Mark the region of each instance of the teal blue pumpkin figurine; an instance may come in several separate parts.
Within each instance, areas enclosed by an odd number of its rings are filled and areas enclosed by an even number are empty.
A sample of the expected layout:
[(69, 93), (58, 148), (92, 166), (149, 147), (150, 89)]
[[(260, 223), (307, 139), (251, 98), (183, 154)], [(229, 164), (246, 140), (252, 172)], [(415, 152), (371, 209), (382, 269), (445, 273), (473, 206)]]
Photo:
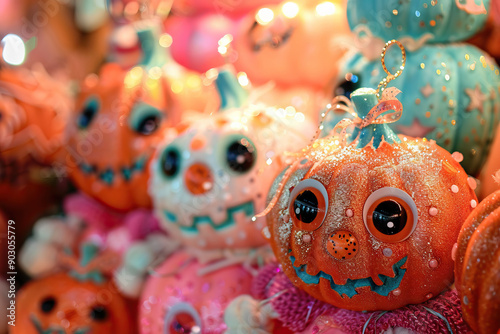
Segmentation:
[[(347, 95), (358, 87), (375, 86), (384, 70), (378, 58), (371, 50), (381, 50), (375, 45), (382, 44), (385, 39), (397, 38), (407, 49), (405, 70), (398, 80), (398, 86), (404, 93), (399, 96), (406, 109), (398, 123), (389, 125), (395, 132), (414, 137), (424, 137), (436, 140), (437, 144), (450, 152), (459, 151), (463, 156), (462, 166), (471, 175), (478, 175), (487, 157), (498, 124), (500, 107), (500, 77), (498, 67), (488, 55), (471, 45), (463, 43), (439, 44), (434, 42), (454, 42), (466, 38), (474, 31), (480, 29), (486, 18), (485, 12), (489, 6), (489, 0), (476, 3), (471, 0), (433, 0), (428, 2), (408, 1), (350, 0), (348, 4), (348, 16), (351, 29), (357, 33), (361, 52), (345, 63), (346, 81), (338, 85), (335, 93)], [(385, 56), (385, 65), (391, 73), (400, 67), (400, 54), (391, 50)], [(346, 115), (337, 112), (333, 118), (328, 120), (330, 129)]]
[(490, 5), (490, 0), (431, 0), (427, 1), (409, 0), (348, 0), (347, 15), (350, 27), (355, 32), (362, 30), (385, 41), (393, 38), (403, 42), (407, 37), (417, 41), (421, 40), (430, 43), (445, 43), (462, 41), (477, 33), (484, 25)]

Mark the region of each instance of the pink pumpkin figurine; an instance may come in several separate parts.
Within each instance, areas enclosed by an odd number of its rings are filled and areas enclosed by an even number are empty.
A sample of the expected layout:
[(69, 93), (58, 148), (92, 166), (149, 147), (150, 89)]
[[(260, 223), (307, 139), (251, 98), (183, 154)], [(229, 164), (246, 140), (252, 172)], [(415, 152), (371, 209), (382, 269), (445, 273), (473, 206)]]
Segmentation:
[(352, 48), (352, 41), (346, 15), (346, 0), (325, 1), (317, 0), (298, 0), (296, 1), (285, 1), (279, 4), (267, 6), (248, 14), (240, 25), (237, 33), (234, 37), (234, 47), (238, 56), (235, 64), (236, 70), (246, 72), (250, 80), (255, 84), (262, 84), (272, 81), (279, 87), (307, 86), (319, 90), (325, 89), (327, 85), (334, 82), (340, 70), (343, 58)]
[(218, 49), (218, 40), (227, 34), (235, 34), (238, 22), (246, 13), (267, 3), (276, 3), (280, 0), (262, 0), (254, 1), (248, 0), (236, 1), (216, 0), (218, 1), (206, 0), (201, 1), (185, 0), (182, 1), (174, 1), (172, 13), (165, 22), (165, 30), (172, 36), (173, 40), (171, 50), (173, 58), (180, 64), (189, 69), (200, 72), (204, 72), (212, 68), (224, 65), (224, 59), (219, 56)]
[(170, 334), (195, 333), (204, 333), (208, 334), (223, 333), (227, 326), (221, 321), (225, 309), (229, 302), (238, 296), (249, 292), (253, 275), (242, 266), (228, 266), (220, 269), (201, 263), (187, 253), (179, 252), (158, 267), (141, 295), (139, 325), (143, 334), (150, 333), (166, 333)]

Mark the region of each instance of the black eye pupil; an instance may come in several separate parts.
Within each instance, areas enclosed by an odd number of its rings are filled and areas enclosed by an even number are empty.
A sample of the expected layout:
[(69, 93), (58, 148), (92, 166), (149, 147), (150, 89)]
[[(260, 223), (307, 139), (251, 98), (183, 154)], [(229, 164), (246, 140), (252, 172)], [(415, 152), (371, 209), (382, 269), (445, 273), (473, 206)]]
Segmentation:
[(166, 176), (171, 177), (175, 176), (177, 174), (179, 167), (179, 153), (175, 150), (167, 150), (164, 154), (162, 158), (161, 165), (163, 171)]
[(345, 80), (341, 84), (337, 86), (334, 92), (334, 96), (337, 96), (342, 95), (347, 97), (350, 98), (352, 91), (353, 93), (356, 89), (360, 88), (360, 75), (356, 75), (349, 72), (346, 76)]
[(234, 171), (241, 173), (245, 172), (251, 169), (255, 161), (255, 151), (252, 145), (251, 145), (247, 140), (243, 139), (233, 143), (228, 147), (227, 152), (227, 160), (229, 167)]
[(97, 306), (93, 307), (90, 314), (90, 318), (96, 321), (105, 321), (108, 317), (108, 313), (106, 309), (102, 306)]
[(56, 304), (56, 300), (52, 297), (48, 297), (43, 300), (42, 301), (40, 306), (43, 313), (49, 313), (55, 308)]
[(78, 119), (78, 126), (81, 128), (87, 128), (90, 124), (94, 117), (97, 111), (98, 107), (98, 102), (94, 100), (90, 100), (86, 105), (80, 114), (79, 118)]
[(393, 200), (389, 200), (383, 202), (378, 205), (374, 211), (372, 216), (374, 225), (377, 230), (386, 235), (393, 235), (398, 233), (402, 231), (406, 225), (407, 221), (407, 214), (405, 209), (397, 202)]
[(296, 218), (300, 221), (304, 223), (309, 223), (313, 222), (317, 215), (319, 210), (318, 205), (318, 200), (316, 196), (313, 192), (309, 190), (305, 190), (299, 194), (296, 198), (294, 202), (293, 208)]
[(148, 135), (153, 133), (158, 128), (159, 124), (159, 119), (157, 116), (153, 115), (148, 117), (147, 117), (142, 120), (138, 127), (138, 132), (144, 135)]

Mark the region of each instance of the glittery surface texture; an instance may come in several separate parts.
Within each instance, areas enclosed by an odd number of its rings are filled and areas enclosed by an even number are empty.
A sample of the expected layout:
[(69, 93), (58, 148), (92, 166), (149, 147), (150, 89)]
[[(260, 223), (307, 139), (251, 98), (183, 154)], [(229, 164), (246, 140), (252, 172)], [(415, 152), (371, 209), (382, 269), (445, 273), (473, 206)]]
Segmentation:
[[(224, 311), (228, 304), (236, 297), (250, 291), (253, 275), (240, 264), (232, 265), (204, 274), (200, 273), (206, 265), (200, 263), (185, 252), (179, 251), (155, 270), (155, 274), (149, 279), (142, 294), (139, 304), (139, 325), (141, 334), (170, 333), (177, 333), (176, 329), (182, 325), (188, 333), (195, 326), (201, 329), (200, 333), (213, 334), (222, 334), (227, 329), (223, 319)], [(178, 328), (178, 333), (184, 333)], [(179, 305), (185, 305), (179, 309)]]
[[(384, 142), (376, 150), (369, 146), (358, 150), (352, 145), (340, 147), (335, 136), (318, 141), (301, 152), (286, 180), (277, 179), (271, 191), (279, 199), (267, 218), (271, 243), (284, 272), (295, 285), (317, 299), (339, 307), (358, 311), (391, 310), (410, 304), (419, 304), (437, 295), (453, 282), (453, 264), (450, 254), (463, 222), (472, 210), (471, 201), (477, 200), (467, 181), (467, 175), (450, 154), (431, 141), (401, 137), (401, 144), (391, 144)], [(413, 208), (408, 210), (417, 218), (413, 231), (403, 240), (382, 241), (368, 229), (364, 207), (370, 195), (381, 189), (404, 193)], [(328, 204), (325, 219), (313, 232), (301, 229), (289, 209), (291, 191), (303, 180), (315, 179), (325, 187), (328, 197)], [(407, 261), (399, 268), (405, 271), (399, 286), (384, 296), (368, 286), (355, 285), (355, 294), (351, 296), (336, 292), (331, 286), (331, 281), (340, 286), (371, 279), (374, 284), (381, 287), (395, 277), (394, 265), (407, 256)], [(327, 245), (329, 239), (337, 230), (351, 233), (358, 242), (357, 254), (349, 259), (337, 259), (328, 252)], [(296, 270), (305, 270), (303, 277), (328, 274), (319, 280), (319, 284), (298, 277)], [(285, 182), (282, 193), (277, 192), (281, 182)]]
[[(487, 18), (487, 9), (491, 0), (484, 0), (480, 1), (481, 6), (475, 1), (433, 0), (425, 2), (411, 1), (387, 1), (355, 0), (348, 2), (347, 12), (349, 24), (353, 30), (360, 25), (367, 25), (375, 36), (384, 40), (410, 38), (417, 40), (429, 34), (428, 40), (434, 42), (452, 42), (463, 41), (482, 28)], [(466, 2), (472, 4), (474, 8), (466, 10), (462, 4)]]
[(500, 330), (500, 320), (497, 316), (500, 312), (500, 210), (500, 192), (497, 191), (486, 198), (477, 206), (465, 222), (459, 235), (455, 261), (455, 273), (456, 285), (461, 300), (464, 317), (476, 333), (492, 333)]
[[(399, 121), (389, 125), (396, 133), (414, 137), (433, 139), (442, 147), (451, 152), (458, 151), (464, 155), (463, 167), (471, 175), (477, 175), (485, 162), (498, 125), (500, 109), (500, 74), (498, 66), (490, 56), (476, 47), (464, 43), (454, 44), (426, 44), (415, 46), (408, 42), (402, 41), (407, 50), (405, 69), (398, 79), (389, 83), (388, 87), (398, 87), (403, 93), (398, 96), (404, 107), (404, 112)], [(364, 87), (375, 87), (385, 74), (380, 63), (380, 55), (373, 59), (368, 59), (364, 54), (358, 54), (345, 63), (345, 72), (358, 77), (356, 85)], [(399, 68), (401, 61), (401, 53), (395, 48), (387, 52), (385, 60), (388, 69), (393, 73)], [(331, 127), (347, 115), (347, 114), (337, 113), (331, 120)], [(377, 50), (381, 49), (371, 46)]]

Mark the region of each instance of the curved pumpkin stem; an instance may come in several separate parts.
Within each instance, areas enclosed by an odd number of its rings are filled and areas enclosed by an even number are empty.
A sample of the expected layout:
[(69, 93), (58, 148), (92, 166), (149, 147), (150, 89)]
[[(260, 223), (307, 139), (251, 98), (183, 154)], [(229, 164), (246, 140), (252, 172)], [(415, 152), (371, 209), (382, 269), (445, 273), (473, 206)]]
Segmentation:
[[(363, 127), (358, 124), (353, 132), (351, 139), (352, 142), (357, 142), (356, 148), (363, 148), (371, 143), (376, 150), (379, 147), (383, 139), (390, 144), (395, 143), (399, 143), (401, 142), (398, 136), (391, 130), (387, 124), (379, 124), (371, 123)], [(368, 88), (360, 88), (352, 93), (351, 98), (359, 118), (363, 120), (371, 115), (371, 111), (375, 109), (379, 103), (375, 90)]]
[(248, 95), (244, 88), (240, 85), (235, 75), (228, 69), (221, 69), (215, 81), (216, 87), (219, 94), (221, 100), (221, 104), (220, 109), (222, 111), (229, 109), (242, 107), (247, 100)]
[(141, 61), (139, 65), (144, 66), (147, 68), (160, 67), (164, 65), (168, 60), (166, 56), (166, 52), (164, 48), (162, 48), (158, 42), (159, 38), (159, 27), (152, 23), (151, 21), (151, 25), (146, 26), (143, 28), (137, 30), (137, 34), (141, 47), (142, 53), (142, 57)]

